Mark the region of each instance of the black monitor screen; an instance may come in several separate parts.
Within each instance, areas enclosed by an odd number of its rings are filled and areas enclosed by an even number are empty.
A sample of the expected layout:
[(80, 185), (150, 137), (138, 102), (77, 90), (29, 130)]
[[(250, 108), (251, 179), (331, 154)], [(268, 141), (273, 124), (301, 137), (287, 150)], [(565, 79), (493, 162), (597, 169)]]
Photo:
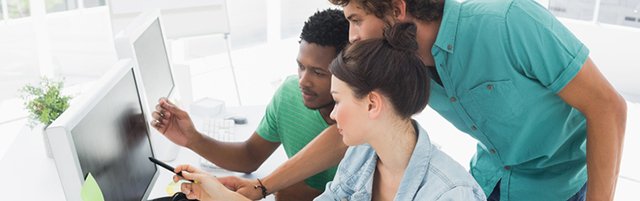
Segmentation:
[(138, 65), (140, 69), (144, 87), (144, 89), (148, 99), (149, 105), (152, 109), (156, 105), (159, 98), (169, 96), (174, 86), (174, 84), (167, 52), (164, 41), (159, 21), (156, 19), (137, 39), (134, 43), (134, 48)]
[(141, 108), (141, 104), (135, 82), (133, 71), (130, 71), (99, 101), (77, 125), (71, 131), (84, 179), (90, 172), (96, 180), (106, 200), (138, 201), (143, 199), (145, 192), (151, 183), (156, 171), (155, 165), (148, 160), (152, 153), (146, 125)]

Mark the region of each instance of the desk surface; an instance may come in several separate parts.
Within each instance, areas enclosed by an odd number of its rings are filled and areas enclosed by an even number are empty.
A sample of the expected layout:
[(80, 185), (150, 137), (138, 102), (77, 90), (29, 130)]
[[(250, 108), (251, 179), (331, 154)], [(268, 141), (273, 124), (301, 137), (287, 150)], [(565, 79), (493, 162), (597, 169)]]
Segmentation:
[[(8, 150), (5, 156), (0, 162), (0, 172), (3, 172), (3, 181), (0, 185), (0, 191), (3, 195), (3, 200), (19, 200), (23, 199), (32, 200), (65, 200), (64, 192), (59, 179), (54, 160), (46, 157), (42, 136), (32, 134), (30, 128), (24, 127), (12, 146)], [(234, 130), (239, 139), (246, 139), (252, 134), (263, 115), (264, 106), (244, 106), (242, 107), (231, 107), (227, 108), (227, 114), (241, 115), (247, 117), (247, 124), (241, 125), (236, 125)], [(280, 147), (257, 171), (251, 174), (238, 173), (219, 170), (203, 169), (213, 174), (221, 176), (230, 175), (234, 175), (247, 178), (253, 178), (265, 176), (286, 160), (286, 155)], [(150, 199), (166, 196), (166, 189), (168, 185), (172, 181), (170, 172), (158, 167), (159, 174), (149, 198)], [(175, 166), (181, 164), (190, 164), (200, 167), (199, 162), (199, 156), (190, 150), (184, 148), (180, 148), (177, 158), (173, 161), (167, 162), (171, 165)], [(273, 200), (271, 196), (265, 200)]]

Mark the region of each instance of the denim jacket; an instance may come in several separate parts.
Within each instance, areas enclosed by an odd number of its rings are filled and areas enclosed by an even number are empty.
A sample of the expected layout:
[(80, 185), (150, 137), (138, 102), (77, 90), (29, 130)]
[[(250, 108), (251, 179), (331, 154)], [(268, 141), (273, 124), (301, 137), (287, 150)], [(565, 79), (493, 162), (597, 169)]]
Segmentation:
[[(436, 147), (432, 145), (426, 132), (414, 121), (414, 126), (418, 132), (418, 139), (406, 170), (394, 199), (400, 201), (417, 200), (421, 201), (440, 200), (486, 200), (486, 196), (474, 179), (463, 167)], [(339, 166), (333, 181), (328, 183), (325, 192), (315, 199), (316, 201), (339, 200), (350, 200), (354, 201), (371, 200), (373, 180), (378, 157), (374, 149), (368, 144), (349, 147)]]

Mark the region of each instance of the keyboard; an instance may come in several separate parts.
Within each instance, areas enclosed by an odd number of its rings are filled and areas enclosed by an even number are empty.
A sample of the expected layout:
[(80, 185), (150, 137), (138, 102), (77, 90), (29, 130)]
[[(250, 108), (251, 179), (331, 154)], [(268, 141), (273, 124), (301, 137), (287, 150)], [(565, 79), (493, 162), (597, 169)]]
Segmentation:
[[(204, 134), (216, 140), (224, 142), (235, 142), (236, 140), (234, 131), (235, 125), (234, 121), (230, 119), (214, 118), (210, 118), (204, 120), (201, 125), (200, 131)], [(203, 167), (219, 169), (220, 168), (206, 159), (200, 156), (200, 163)]]

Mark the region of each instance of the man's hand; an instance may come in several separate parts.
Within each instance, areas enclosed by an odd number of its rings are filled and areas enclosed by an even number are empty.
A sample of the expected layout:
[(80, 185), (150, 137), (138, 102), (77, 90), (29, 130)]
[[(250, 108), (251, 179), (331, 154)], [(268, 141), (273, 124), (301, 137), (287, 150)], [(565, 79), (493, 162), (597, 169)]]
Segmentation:
[(227, 177), (222, 177), (218, 178), (219, 182), (221, 183), (229, 189), (238, 193), (252, 200), (259, 200), (263, 198), (261, 189), (257, 189), (254, 187), (260, 183), (255, 179), (249, 180), (251, 179), (246, 179), (233, 176), (229, 176)]
[(194, 142), (196, 142), (202, 137), (196, 130), (191, 119), (187, 113), (176, 106), (165, 98), (161, 98), (156, 106), (156, 110), (152, 114), (153, 121), (152, 119), (151, 125), (171, 141), (181, 146), (188, 147)]

